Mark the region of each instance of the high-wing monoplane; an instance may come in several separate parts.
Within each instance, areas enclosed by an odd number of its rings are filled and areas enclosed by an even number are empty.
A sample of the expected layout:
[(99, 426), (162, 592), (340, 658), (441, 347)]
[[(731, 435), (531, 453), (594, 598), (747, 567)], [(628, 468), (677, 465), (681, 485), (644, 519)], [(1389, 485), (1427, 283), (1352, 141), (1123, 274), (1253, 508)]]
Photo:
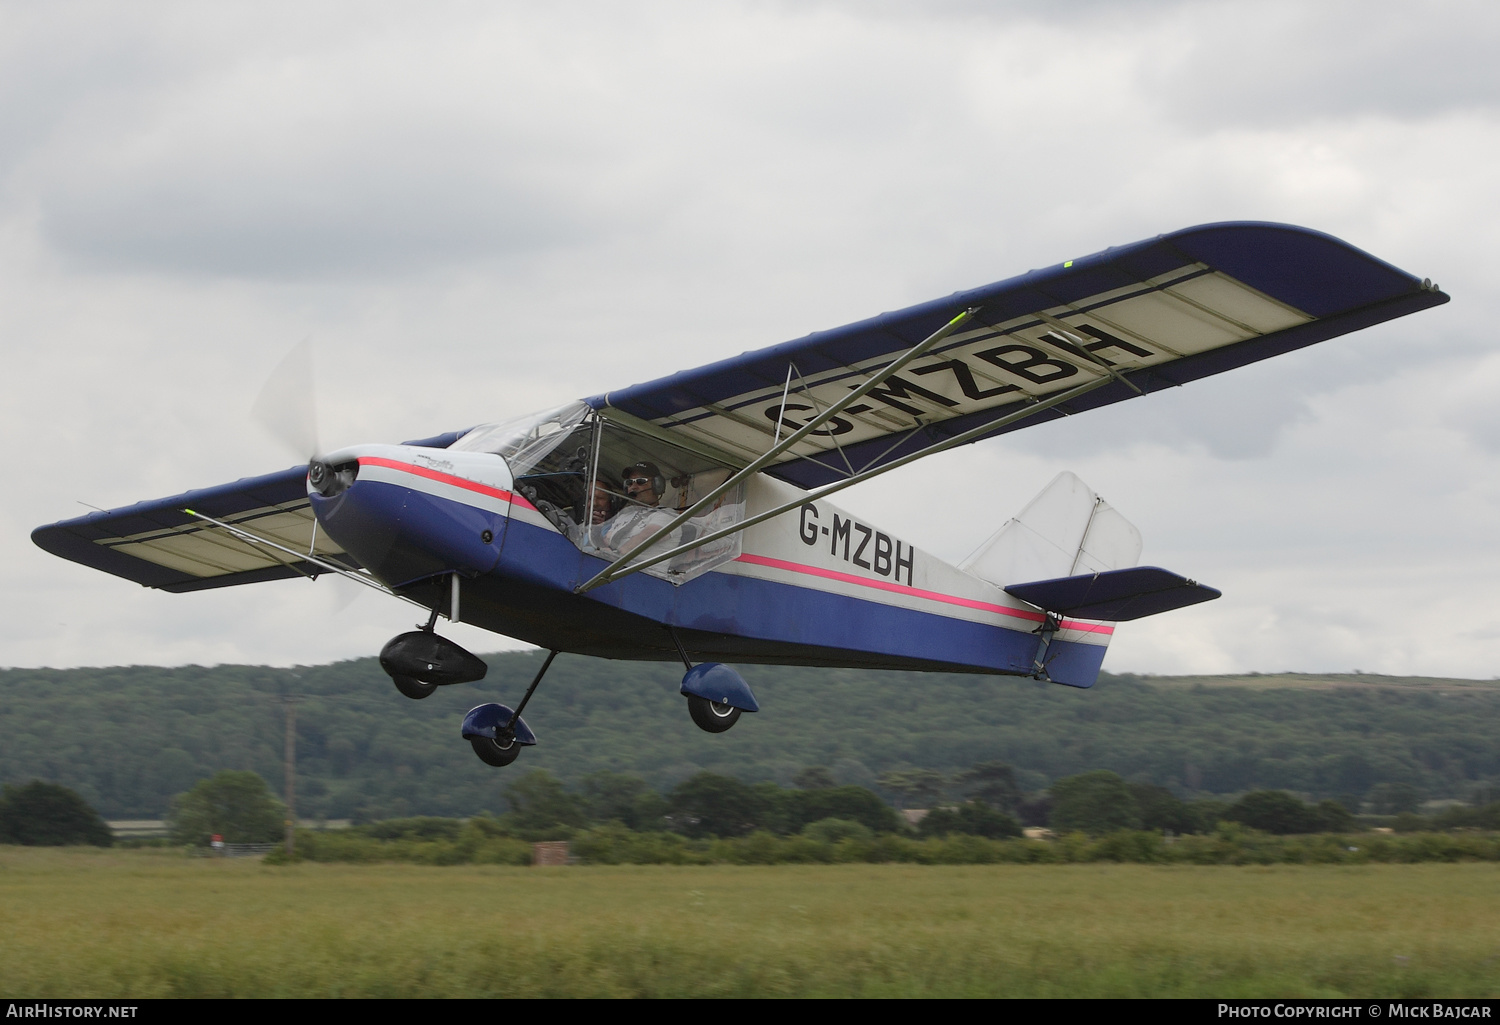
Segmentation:
[(1082, 688), (1094, 684), (1116, 624), (1219, 597), (1220, 592), (1162, 568), (1137, 565), (1143, 542), (1135, 527), (1077, 478), (1065, 472), (957, 566), (830, 502), (836, 492), (934, 453), (1210, 376), (1449, 301), (1438, 288), (1321, 232), (1270, 223), (1225, 223), (1188, 228), (525, 417), (405, 443), (352, 445), (280, 472), (43, 526), (31, 536), (46, 551), (151, 587), (177, 592), (335, 573), (424, 607), (427, 624), (386, 644), (380, 664), (408, 698), (483, 677), (485, 663), (435, 631), (441, 616), (540, 645), (551, 653), (517, 706), (485, 703), (467, 713), (461, 731), (486, 763), (504, 766), (537, 740), (520, 715), (557, 652), (684, 663), (681, 690), (697, 725), (721, 733), (759, 705), (731, 662), (956, 671), (1029, 677)]

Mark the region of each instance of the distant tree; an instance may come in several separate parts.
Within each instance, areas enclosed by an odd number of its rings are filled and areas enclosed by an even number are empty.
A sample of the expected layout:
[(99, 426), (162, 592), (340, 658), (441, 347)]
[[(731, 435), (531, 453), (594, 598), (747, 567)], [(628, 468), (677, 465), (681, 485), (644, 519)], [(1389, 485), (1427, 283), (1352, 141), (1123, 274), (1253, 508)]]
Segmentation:
[(919, 834), (925, 836), (945, 836), (951, 833), (979, 836), (995, 839), (1017, 838), (1023, 835), (1021, 825), (1011, 816), (981, 803), (971, 801), (954, 808), (939, 808), (931, 810), (918, 825)]
[(1309, 806), (1295, 796), (1284, 791), (1256, 791), (1243, 796), (1225, 811), (1223, 817), (1266, 832), (1283, 835), (1343, 831), (1354, 828), (1354, 819), (1345, 808), (1336, 801), (1326, 800), (1315, 806)]
[(670, 819), (675, 829), (694, 837), (710, 836), (730, 837), (744, 835), (762, 826), (772, 809), (768, 807), (765, 797), (750, 786), (734, 778), (707, 772), (700, 772), (676, 787), (668, 797)]
[(34, 846), (92, 845), (111, 846), (114, 840), (112, 832), (98, 813), (79, 794), (64, 786), (35, 780), (20, 787), (5, 786), (0, 792), (0, 843)]
[(1050, 824), (1054, 802), (1051, 794), (1044, 792), (1025, 797), (1016, 807), (1016, 815), (1024, 827), (1045, 827)]
[(1385, 815), (1394, 815), (1404, 813), (1414, 814), (1418, 812), (1425, 797), (1424, 792), (1418, 787), (1405, 783), (1381, 783), (1371, 788), (1367, 796), (1374, 814)]
[(585, 800), (567, 792), (560, 781), (545, 769), (534, 769), (519, 777), (504, 790), (511, 810), (511, 821), (517, 829), (527, 831), (542, 831), (563, 827), (580, 827), (586, 823)]
[(1431, 831), (1435, 828), (1439, 828), (1433, 820), (1423, 816), (1410, 813), (1401, 813), (1396, 815), (1390, 823), (1396, 832), (1400, 833), (1423, 832)]
[(1324, 777), (1331, 785), (1326, 788), (1336, 793), (1354, 794), (1367, 792), (1374, 782), (1375, 773), (1368, 758), (1358, 752), (1346, 752), (1332, 759), (1332, 764), (1324, 769)]
[(793, 778), (793, 785), (801, 789), (810, 790), (832, 788), (838, 785), (830, 769), (824, 766), (818, 765), (805, 767)]
[(834, 843), (842, 840), (855, 839), (869, 840), (873, 835), (872, 831), (860, 822), (846, 819), (828, 818), (807, 824), (800, 834), (824, 843)]
[(1304, 802), (1285, 791), (1256, 791), (1245, 795), (1231, 805), (1224, 813), (1224, 819), (1240, 822), (1253, 828), (1276, 834), (1293, 834), (1314, 832), (1312, 819)]
[(579, 786), (589, 820), (604, 823), (618, 821), (633, 830), (661, 829), (662, 817), (668, 810), (667, 802), (638, 776), (606, 770), (582, 776)]
[(1149, 784), (1132, 782), (1127, 785), (1139, 811), (1142, 829), (1160, 832), (1169, 830), (1174, 833), (1190, 833), (1200, 831), (1197, 821), (1187, 805), (1165, 788)]
[(1345, 832), (1358, 828), (1355, 818), (1343, 804), (1334, 800), (1323, 800), (1312, 811), (1312, 820), (1315, 824), (1314, 832)]
[(878, 780), (880, 786), (897, 794), (898, 807), (930, 808), (940, 801), (946, 788), (946, 780), (942, 773), (929, 769), (892, 770), (881, 775)]
[(775, 798), (780, 806), (780, 830), (790, 833), (800, 832), (807, 824), (825, 819), (854, 820), (873, 832), (891, 832), (901, 827), (898, 813), (875, 793), (863, 787), (847, 785), (820, 789), (783, 791)]
[(361, 832), (370, 837), (383, 840), (405, 839), (412, 840), (457, 840), (464, 824), (459, 819), (423, 816), (382, 820), (358, 827)]
[(200, 782), (192, 789), (174, 799), (168, 818), (173, 839), (179, 843), (207, 846), (213, 834), (221, 835), (228, 843), (256, 843), (273, 842), (284, 835), (285, 807), (273, 797), (264, 780), (254, 772), (226, 770)]
[(1139, 829), (1141, 825), (1140, 811), (1126, 782), (1115, 773), (1104, 770), (1096, 770), (1058, 780), (1050, 788), (1054, 802), (1051, 818), (1052, 827), (1059, 831), (1080, 831), (1093, 835), (1100, 835), (1122, 829)]
[(954, 784), (971, 799), (993, 809), (1010, 814), (1014, 813), (1022, 799), (1021, 791), (1016, 783), (1013, 769), (1007, 762), (989, 761), (955, 773)]
[(1432, 821), (1435, 827), (1441, 829), (1466, 828), (1477, 828), (1491, 830), (1500, 830), (1500, 800), (1480, 807), (1471, 807), (1453, 806), (1436, 815)]
[(1207, 799), (1201, 799), (1187, 803), (1186, 808), (1193, 827), (1186, 832), (1205, 833), (1211, 832), (1222, 818), (1229, 807), (1229, 802)]

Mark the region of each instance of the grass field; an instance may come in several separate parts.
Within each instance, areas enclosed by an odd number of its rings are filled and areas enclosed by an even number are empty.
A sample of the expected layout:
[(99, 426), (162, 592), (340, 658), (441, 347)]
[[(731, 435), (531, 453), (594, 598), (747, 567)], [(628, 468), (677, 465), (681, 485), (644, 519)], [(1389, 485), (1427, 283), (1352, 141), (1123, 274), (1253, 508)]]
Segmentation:
[(848, 865), (747, 867), (594, 866), (557, 869), (304, 864), (275, 868), (250, 860), (191, 859), (167, 851), (0, 849), (0, 997), (313, 996), (1248, 996), (1500, 997), (1500, 866), (1493, 864), (1225, 867), (1119, 865), (977, 866)]

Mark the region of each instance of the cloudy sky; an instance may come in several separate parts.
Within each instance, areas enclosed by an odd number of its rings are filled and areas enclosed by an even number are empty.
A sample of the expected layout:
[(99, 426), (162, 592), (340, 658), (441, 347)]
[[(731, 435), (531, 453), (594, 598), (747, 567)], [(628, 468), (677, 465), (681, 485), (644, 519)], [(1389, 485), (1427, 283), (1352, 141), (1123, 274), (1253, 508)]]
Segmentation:
[[(1500, 8), (1484, 3), (1038, 3), (0, 4), (0, 418), (13, 449), (0, 511), (0, 665), (312, 663), (370, 654), (413, 619), (410, 608), (374, 595), (351, 601), (341, 582), (287, 582), (181, 596), (152, 592), (41, 553), (27, 535), (44, 522), (281, 468), (296, 461), (248, 415), (263, 380), (299, 340), (315, 345), (323, 440), (329, 445), (417, 437), (556, 404), (1192, 224), (1239, 219), (1283, 221), (1323, 229), (1445, 288), (1452, 304), (1204, 382), (951, 453), (843, 493), (839, 502), (954, 561), (964, 556), (1061, 469), (1075, 470), (1143, 530), (1145, 559), (1223, 588), (1223, 600), (1121, 628), (1105, 668), (1160, 673), (1354, 669), (1488, 678), (1500, 674), (1500, 353), (1495, 344), (1500, 135)], [(454, 636), (481, 651), (515, 644), (465, 628)]]

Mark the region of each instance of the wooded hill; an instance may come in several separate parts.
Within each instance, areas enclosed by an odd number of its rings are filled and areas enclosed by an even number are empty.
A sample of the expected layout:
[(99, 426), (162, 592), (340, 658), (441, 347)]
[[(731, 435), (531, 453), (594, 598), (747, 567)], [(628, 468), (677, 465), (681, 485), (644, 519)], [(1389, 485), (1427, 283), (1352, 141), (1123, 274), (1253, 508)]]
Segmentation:
[(73, 787), (108, 818), (159, 817), (173, 797), (219, 769), (252, 769), (281, 789), (284, 724), (281, 694), (297, 694), (298, 811), (303, 816), (367, 819), (417, 814), (458, 815), (504, 810), (503, 786), (526, 768), (545, 768), (567, 783), (598, 769), (635, 773), (664, 790), (701, 770), (785, 784), (808, 765), (828, 766), (837, 781), (872, 787), (887, 770), (918, 767), (950, 773), (981, 762), (1008, 761), (1024, 789), (1039, 790), (1056, 778), (1100, 768), (1192, 798), (1275, 787), (1355, 803), (1379, 784), (1408, 784), (1429, 798), (1469, 799), (1500, 782), (1500, 686), (1498, 682), (1358, 676), (1141, 677), (1105, 675), (1090, 692), (1004, 677), (757, 667), (743, 669), (763, 708), (720, 736), (693, 727), (677, 690), (681, 669), (668, 664), (613, 662), (563, 655), (555, 663), (525, 715), (541, 741), (509, 769), (495, 770), (479, 762), (457, 732), (464, 710), (486, 701), (517, 701), (541, 661), (540, 653), (491, 655), (487, 681), (442, 689), (422, 702), (401, 697), (372, 658), (290, 671), (250, 666), (0, 670), (0, 782), (18, 784), (37, 778)]

